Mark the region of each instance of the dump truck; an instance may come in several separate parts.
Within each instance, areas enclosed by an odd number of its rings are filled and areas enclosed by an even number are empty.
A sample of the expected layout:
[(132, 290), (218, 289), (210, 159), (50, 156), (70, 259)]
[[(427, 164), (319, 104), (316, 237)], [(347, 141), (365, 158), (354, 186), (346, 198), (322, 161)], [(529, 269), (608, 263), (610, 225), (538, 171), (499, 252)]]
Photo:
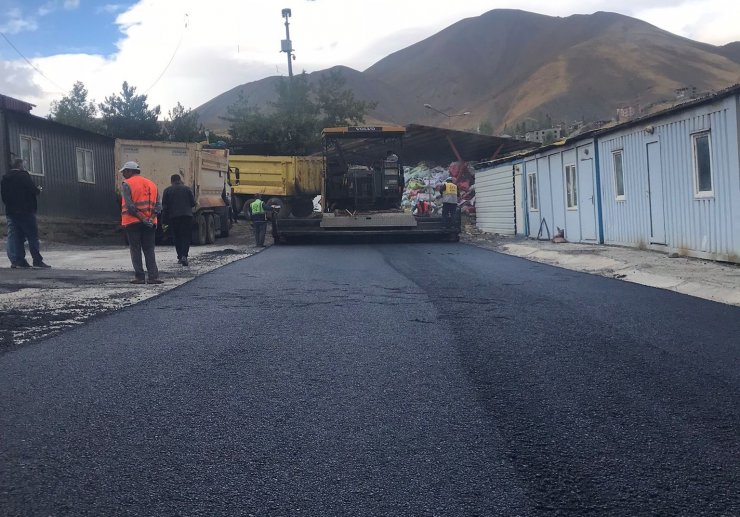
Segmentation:
[[(231, 222), (229, 215), (229, 208), (225, 200), (228, 172), (228, 149), (210, 148), (199, 143), (152, 141), (117, 139), (115, 145), (115, 161), (119, 166), (127, 161), (134, 161), (139, 164), (143, 175), (156, 183), (161, 196), (165, 188), (171, 184), (170, 179), (173, 174), (179, 174), (185, 184), (192, 188), (196, 201), (193, 221), (192, 244), (199, 245), (213, 243), (217, 237), (224, 237), (229, 234)], [(160, 222), (157, 235), (161, 238), (164, 229)], [(116, 183), (120, 185), (122, 179)]]
[(232, 192), (232, 205), (234, 212), (238, 214), (242, 212), (245, 204), (257, 194), (260, 194), (269, 205), (278, 207), (279, 216), (309, 217), (313, 212), (315, 197), (321, 193), (323, 157), (247, 155), (234, 154), (229, 156), (229, 182)]
[(322, 131), (323, 165), (319, 179), (321, 200), (321, 213), (298, 213), (284, 209), (277, 203), (276, 210), (271, 219), (273, 236), (276, 242), (285, 242), (294, 237), (330, 235), (430, 235), (454, 241), (459, 240), (460, 226), (459, 210), (452, 221), (446, 222), (438, 215), (414, 215), (403, 211), (400, 206), (404, 185), (403, 166), (397, 159), (386, 160), (384, 156), (376, 156), (378, 145), (366, 145), (371, 141), (379, 142), (394, 155), (401, 150), (406, 128), (398, 126), (350, 126), (346, 127), (327, 128)]

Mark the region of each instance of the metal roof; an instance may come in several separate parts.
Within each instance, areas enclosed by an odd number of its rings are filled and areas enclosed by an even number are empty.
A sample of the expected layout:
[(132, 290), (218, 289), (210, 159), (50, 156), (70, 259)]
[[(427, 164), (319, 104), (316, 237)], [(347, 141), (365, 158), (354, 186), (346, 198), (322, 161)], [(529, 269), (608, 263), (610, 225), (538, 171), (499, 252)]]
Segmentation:
[(0, 109), (5, 109), (20, 112), (29, 113), (35, 105), (4, 95), (0, 94)]
[(489, 160), (495, 156), (503, 155), (525, 149), (531, 149), (538, 144), (514, 139), (435, 127), (412, 124), (405, 127), (406, 132), (400, 149), (393, 145), (398, 135), (388, 138), (363, 138), (342, 141), (343, 154), (348, 162), (363, 164), (371, 162), (385, 156), (387, 150), (393, 148), (405, 165), (413, 165), (421, 162), (445, 166), (458, 160), (477, 162), (483, 160)]

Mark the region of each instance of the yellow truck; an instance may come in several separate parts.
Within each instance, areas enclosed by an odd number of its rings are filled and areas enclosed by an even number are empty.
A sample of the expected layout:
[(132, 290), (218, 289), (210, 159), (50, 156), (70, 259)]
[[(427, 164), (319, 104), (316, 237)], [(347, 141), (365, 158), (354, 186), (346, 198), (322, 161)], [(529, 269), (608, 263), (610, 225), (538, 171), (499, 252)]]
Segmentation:
[[(231, 223), (225, 197), (229, 165), (228, 149), (211, 149), (199, 143), (195, 143), (117, 139), (115, 145), (115, 161), (118, 167), (127, 161), (134, 161), (139, 164), (143, 175), (156, 183), (161, 196), (165, 188), (171, 184), (170, 179), (173, 174), (179, 174), (185, 184), (193, 190), (197, 204), (194, 210), (192, 243), (198, 245), (213, 243), (217, 237), (228, 236)], [(160, 237), (162, 229), (160, 225), (159, 232)], [(121, 184), (122, 178), (116, 184)]]
[(263, 199), (270, 205), (279, 205), (281, 216), (309, 217), (313, 211), (313, 199), (322, 192), (323, 157), (244, 155), (229, 155), (229, 181), (232, 191), (232, 207), (237, 214), (243, 211), (245, 203), (257, 194), (261, 194)]

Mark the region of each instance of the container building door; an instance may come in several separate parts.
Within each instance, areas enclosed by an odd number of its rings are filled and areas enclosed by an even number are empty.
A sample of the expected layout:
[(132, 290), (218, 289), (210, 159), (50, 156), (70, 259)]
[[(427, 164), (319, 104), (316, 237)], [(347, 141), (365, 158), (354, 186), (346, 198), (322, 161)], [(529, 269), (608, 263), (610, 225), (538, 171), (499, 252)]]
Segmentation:
[(659, 142), (652, 142), (647, 144), (648, 174), (648, 192), (650, 212), (650, 230), (651, 228), (650, 240), (651, 244), (665, 244), (666, 240), (665, 231), (665, 223), (664, 202), (661, 159), (660, 156), (660, 146)]

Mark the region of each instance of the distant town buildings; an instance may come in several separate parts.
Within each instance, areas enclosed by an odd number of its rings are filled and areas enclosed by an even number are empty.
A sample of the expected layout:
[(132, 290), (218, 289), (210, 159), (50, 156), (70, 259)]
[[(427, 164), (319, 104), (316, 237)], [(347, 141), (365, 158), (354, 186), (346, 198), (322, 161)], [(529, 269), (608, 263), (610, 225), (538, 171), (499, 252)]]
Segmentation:
[(698, 93), (696, 87), (692, 86), (688, 86), (680, 88), (675, 90), (676, 100), (680, 101), (693, 99), (697, 97)]
[(561, 139), (564, 136), (562, 128), (558, 126), (546, 129), (535, 130), (531, 131), (527, 131), (525, 134), (525, 140), (527, 141), (543, 143), (546, 141), (552, 141)]

